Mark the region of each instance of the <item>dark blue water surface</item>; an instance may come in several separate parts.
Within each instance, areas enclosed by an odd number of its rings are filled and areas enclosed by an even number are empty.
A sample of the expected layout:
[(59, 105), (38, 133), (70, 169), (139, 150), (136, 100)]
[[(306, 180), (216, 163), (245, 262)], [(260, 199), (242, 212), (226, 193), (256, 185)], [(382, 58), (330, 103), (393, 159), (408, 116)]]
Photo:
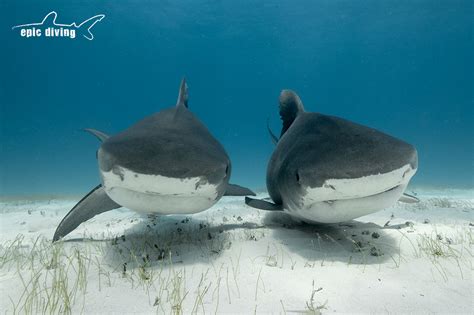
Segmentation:
[[(175, 104), (179, 82), (183, 74), (188, 78), (191, 109), (224, 145), (233, 162), (232, 181), (253, 187), (264, 187), (266, 165), (273, 148), (266, 131), (265, 123), (268, 116), (273, 128), (279, 131), (278, 96), (281, 89), (290, 87), (299, 93), (307, 110), (340, 116), (381, 130), (414, 144), (419, 152), (419, 169), (413, 184), (455, 187), (474, 187), (473, 82), (473, 0), (363, 1), (312, 0), (259, 1), (255, 0), (71, 1), (30, 1), (8, 0), (0, 2), (1, 67), (0, 72), (0, 162), (0, 194), (41, 194), (84, 193), (99, 182), (95, 153), (99, 145), (96, 139), (79, 129), (93, 127), (111, 133), (118, 132), (145, 116)], [(39, 21), (51, 10), (57, 11), (59, 23), (79, 22), (101, 13), (107, 16), (93, 28), (94, 40), (78, 39), (22, 38), (11, 26)]]

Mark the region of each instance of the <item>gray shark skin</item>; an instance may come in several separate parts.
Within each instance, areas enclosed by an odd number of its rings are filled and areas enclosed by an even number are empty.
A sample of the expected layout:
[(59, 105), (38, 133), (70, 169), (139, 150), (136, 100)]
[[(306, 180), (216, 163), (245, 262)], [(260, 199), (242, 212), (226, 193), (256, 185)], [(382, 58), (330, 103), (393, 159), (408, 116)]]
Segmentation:
[(273, 203), (246, 197), (246, 202), (249, 206), (266, 210), (282, 210), (304, 221), (323, 223), (334, 223), (349, 220), (381, 209), (389, 206), (399, 199), (405, 202), (417, 202), (415, 197), (402, 194), (409, 180), (416, 172), (418, 165), (417, 151), (412, 145), (374, 129), (341, 118), (316, 113), (306, 112), (300, 99), (293, 91), (283, 90), (280, 96), (280, 114), (283, 124), (280, 139), (270, 132), (272, 138), (277, 144), (267, 167), (267, 188)]
[(206, 210), (214, 204), (223, 196), (234, 196), (255, 195), (250, 189), (229, 183), (231, 172), (231, 162), (224, 148), (212, 135), (206, 127), (188, 108), (188, 95), (186, 82), (183, 78), (176, 106), (161, 111), (143, 119), (117, 135), (111, 136), (94, 129), (85, 129), (102, 141), (97, 155), (102, 184), (96, 187), (69, 212), (59, 225), (52, 240), (57, 241), (72, 231), (83, 222), (100, 213), (124, 206), (137, 212), (163, 214), (190, 214)]

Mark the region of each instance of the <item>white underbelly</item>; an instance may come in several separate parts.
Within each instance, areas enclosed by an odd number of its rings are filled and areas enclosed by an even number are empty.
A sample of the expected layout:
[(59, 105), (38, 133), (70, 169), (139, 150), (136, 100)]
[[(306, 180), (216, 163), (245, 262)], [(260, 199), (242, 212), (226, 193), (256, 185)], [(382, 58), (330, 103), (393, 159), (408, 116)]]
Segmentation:
[(345, 179), (332, 179), (326, 180), (322, 187), (312, 188), (308, 186), (298, 198), (287, 198), (283, 200), (285, 211), (294, 216), (308, 221), (326, 223), (334, 223), (346, 221), (384, 209), (393, 205), (402, 195), (411, 178), (417, 172), (409, 164), (388, 173), (367, 176), (359, 178)]
[(291, 215), (306, 221), (324, 223), (335, 223), (342, 222), (354, 219), (380, 210), (392, 206), (401, 197), (407, 185), (400, 185), (390, 190), (374, 195), (365, 197), (349, 199), (344, 199), (332, 201), (313, 202), (313, 203), (303, 205), (302, 207), (285, 206), (285, 211)]
[(219, 200), (223, 192), (219, 193), (218, 186), (203, 181), (201, 177), (180, 179), (158, 175), (151, 175), (136, 173), (127, 169), (119, 167), (115, 167), (111, 172), (101, 172), (102, 182), (107, 195), (114, 201), (122, 206), (141, 213), (172, 214), (188, 214), (200, 212), (209, 208)]
[(352, 199), (369, 196), (384, 192), (394, 187), (401, 185), (407, 185), (412, 176), (416, 173), (416, 169), (413, 168), (408, 164), (400, 168), (387, 173), (384, 173), (357, 178), (343, 179), (329, 179), (320, 187), (312, 188), (308, 186), (303, 194), (304, 204), (309, 204), (316, 202), (331, 200)]
[(174, 195), (146, 192), (148, 193), (139, 192), (119, 187), (114, 187), (106, 191), (109, 197), (117, 203), (129, 209), (142, 213), (153, 213), (165, 215), (170, 214), (190, 214), (203, 211), (209, 208), (215, 204), (217, 200), (210, 196), (202, 195), (194, 195), (172, 194)]

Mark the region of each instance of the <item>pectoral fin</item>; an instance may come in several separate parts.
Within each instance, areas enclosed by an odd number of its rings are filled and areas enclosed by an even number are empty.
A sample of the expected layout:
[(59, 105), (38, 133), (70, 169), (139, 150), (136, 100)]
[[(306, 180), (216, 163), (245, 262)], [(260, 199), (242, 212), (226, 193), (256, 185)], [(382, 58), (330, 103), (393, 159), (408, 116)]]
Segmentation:
[(421, 201), (416, 197), (405, 193), (404, 193), (400, 198), (398, 201), (405, 203), (417, 203)]
[(98, 185), (75, 205), (63, 219), (57, 228), (53, 237), (53, 242), (56, 241), (70, 233), (82, 223), (101, 213), (122, 207), (110, 199), (105, 192), (102, 185)]
[(233, 184), (228, 183), (226, 191), (224, 195), (225, 196), (245, 196), (250, 195), (255, 196), (256, 194), (248, 188)]
[(272, 131), (269, 125), (269, 119), (267, 119), (267, 129), (271, 138), (272, 142), (275, 146), (277, 145), (279, 140), (278, 139), (276, 136)]
[(246, 197), (245, 199), (245, 203), (249, 206), (255, 208), (263, 210), (276, 211), (283, 211), (283, 209), (282, 205), (280, 205), (270, 202), (263, 200)]
[(89, 128), (85, 128), (84, 131), (88, 132), (95, 136), (96, 137), (102, 142), (103, 142), (109, 138), (109, 137), (110, 136), (105, 133), (95, 129)]

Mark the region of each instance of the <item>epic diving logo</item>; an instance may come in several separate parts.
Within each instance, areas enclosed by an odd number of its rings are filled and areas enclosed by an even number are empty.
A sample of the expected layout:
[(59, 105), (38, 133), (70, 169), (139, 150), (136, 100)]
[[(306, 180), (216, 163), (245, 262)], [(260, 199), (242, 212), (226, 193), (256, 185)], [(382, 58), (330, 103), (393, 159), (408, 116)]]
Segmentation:
[(95, 24), (103, 19), (106, 15), (100, 14), (92, 17), (84, 21), (78, 25), (75, 22), (70, 24), (60, 24), (56, 23), (57, 13), (54, 10), (46, 15), (42, 22), (19, 25), (12, 27), (13, 30), (19, 29), (19, 33), (21, 37), (30, 38), (46, 37), (55, 38), (67, 38), (74, 39), (78, 36), (82, 36), (89, 40), (93, 40), (94, 36), (91, 31), (92, 28)]

